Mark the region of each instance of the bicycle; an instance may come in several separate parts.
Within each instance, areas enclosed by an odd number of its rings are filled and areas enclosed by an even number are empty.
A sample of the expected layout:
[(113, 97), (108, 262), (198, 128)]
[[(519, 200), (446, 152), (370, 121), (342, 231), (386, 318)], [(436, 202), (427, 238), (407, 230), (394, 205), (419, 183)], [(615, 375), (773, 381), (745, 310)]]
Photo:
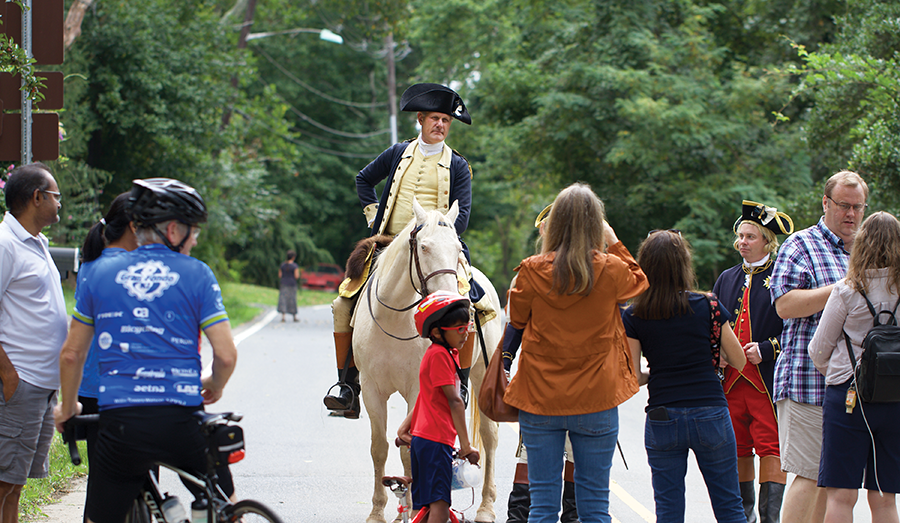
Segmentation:
[[(383, 476), (382, 481), (382, 485), (390, 489), (398, 499), (399, 503), (397, 510), (402, 523), (420, 523), (426, 520), (429, 510), (428, 506), (421, 509), (412, 520), (408, 519), (411, 510), (407, 495), (410, 489), (410, 485), (414, 479), (407, 476)], [(449, 523), (470, 523), (465, 518), (463, 514), (451, 508), (449, 514)], [(398, 447), (405, 446), (409, 447), (409, 444), (397, 437), (394, 445)], [(473, 493), (473, 502), (474, 500), (474, 491)]]
[[(217, 457), (235, 463), (244, 457), (242, 437), (229, 445), (221, 445), (215, 438), (217, 432), (225, 427), (240, 428), (232, 424), (241, 420), (243, 415), (235, 413), (223, 413), (213, 414), (197, 410), (194, 414), (208, 443), (206, 455), (208, 467), (206, 473), (196, 474), (161, 462), (157, 464), (176, 473), (186, 485), (193, 485), (198, 492), (190, 515), (180, 503), (177, 497), (162, 492), (153, 470), (148, 472), (147, 479), (125, 523), (152, 523), (151, 515), (157, 523), (184, 523), (189, 521), (207, 523), (250, 523), (259, 522), (282, 523), (281, 519), (270, 508), (254, 500), (241, 500), (233, 504), (218, 485), (216, 470)], [(98, 423), (99, 414), (73, 416), (66, 422), (63, 440), (68, 444), (71, 462), (77, 466), (81, 463), (75, 432), (76, 425), (89, 425)], [(215, 449), (222, 456), (217, 456), (211, 449)]]

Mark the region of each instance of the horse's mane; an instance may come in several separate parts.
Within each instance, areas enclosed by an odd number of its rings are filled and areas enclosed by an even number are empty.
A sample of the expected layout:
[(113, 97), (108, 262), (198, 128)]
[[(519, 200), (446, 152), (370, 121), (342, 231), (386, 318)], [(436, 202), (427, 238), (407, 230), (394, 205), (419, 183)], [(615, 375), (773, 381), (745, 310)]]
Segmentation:
[[(380, 273), (382, 267), (392, 267), (401, 254), (409, 251), (409, 236), (411, 232), (416, 226), (416, 220), (414, 215), (411, 220), (395, 238), (386, 249), (381, 252), (376, 261), (373, 273)], [(444, 219), (444, 215), (438, 211), (427, 211), (423, 229), (419, 234), (423, 236), (429, 236), (438, 226), (438, 222)]]

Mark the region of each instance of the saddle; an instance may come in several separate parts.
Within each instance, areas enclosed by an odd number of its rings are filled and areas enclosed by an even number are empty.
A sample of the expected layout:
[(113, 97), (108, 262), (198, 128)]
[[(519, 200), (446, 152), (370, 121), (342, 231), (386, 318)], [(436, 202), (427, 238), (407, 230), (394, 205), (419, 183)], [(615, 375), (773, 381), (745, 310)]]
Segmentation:
[[(338, 292), (341, 297), (348, 298), (354, 298), (365, 285), (368, 280), (373, 262), (380, 251), (390, 245), (394, 238), (388, 235), (375, 235), (361, 240), (356, 244), (347, 261), (345, 269), (345, 278), (339, 287)], [(459, 292), (464, 295), (469, 293), (470, 288), (469, 282), (472, 277), (470, 267), (465, 257), (461, 255), (457, 270), (457, 278), (459, 286)], [(473, 305), (480, 316), (482, 325), (497, 316), (497, 312), (493, 309), (489, 299), (482, 299)]]

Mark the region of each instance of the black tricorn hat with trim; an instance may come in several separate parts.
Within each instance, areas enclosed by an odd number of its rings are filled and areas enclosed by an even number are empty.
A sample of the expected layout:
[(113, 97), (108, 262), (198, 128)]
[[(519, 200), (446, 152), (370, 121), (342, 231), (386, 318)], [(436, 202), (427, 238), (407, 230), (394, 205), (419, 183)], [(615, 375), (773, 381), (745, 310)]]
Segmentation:
[(777, 234), (792, 234), (794, 227), (792, 220), (788, 215), (776, 209), (754, 201), (744, 200), (742, 203), (742, 216), (738, 218), (733, 227), (736, 235), (738, 226), (744, 221), (750, 221), (759, 224)]
[(466, 124), (471, 126), (471, 118), (460, 96), (453, 90), (441, 84), (427, 83), (421, 83), (410, 86), (402, 95), (400, 101), (400, 110), (410, 112), (438, 112), (447, 114)]

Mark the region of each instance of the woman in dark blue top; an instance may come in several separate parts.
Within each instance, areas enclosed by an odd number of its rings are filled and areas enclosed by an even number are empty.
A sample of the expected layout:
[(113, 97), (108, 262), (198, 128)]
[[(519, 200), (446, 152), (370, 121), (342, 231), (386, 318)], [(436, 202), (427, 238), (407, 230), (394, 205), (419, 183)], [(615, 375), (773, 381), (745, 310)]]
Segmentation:
[[(645, 430), (645, 445), (651, 470), (658, 523), (680, 523), (684, 521), (685, 503), (684, 498), (688, 451), (692, 450), (705, 480), (717, 522), (745, 523), (739, 490), (735, 438), (725, 398), (711, 351), (711, 335), (715, 332), (725, 361), (741, 370), (747, 360), (731, 328), (721, 328), (730, 318), (715, 298), (691, 291), (696, 285), (689, 246), (678, 231), (653, 231), (640, 247), (638, 260), (651, 286), (623, 312), (623, 320), (640, 384), (648, 384), (649, 397)], [(649, 374), (640, 370), (641, 353), (648, 359)]]

